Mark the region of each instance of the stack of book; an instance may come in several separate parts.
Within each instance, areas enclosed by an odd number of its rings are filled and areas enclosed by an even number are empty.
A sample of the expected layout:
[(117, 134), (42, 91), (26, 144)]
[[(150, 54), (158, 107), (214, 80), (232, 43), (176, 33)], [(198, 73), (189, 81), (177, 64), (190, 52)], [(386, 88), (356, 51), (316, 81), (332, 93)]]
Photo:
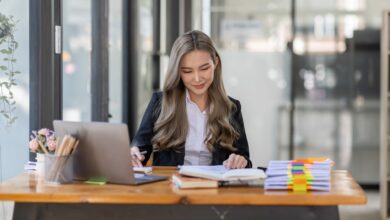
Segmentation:
[(281, 190), (306, 191), (311, 190), (326, 191), (330, 191), (331, 169), (334, 162), (327, 158), (306, 158), (308, 159), (303, 159), (284, 161), (270, 161), (266, 172), (267, 176), (263, 187), (267, 190)]
[(173, 174), (171, 180), (174, 185), (178, 188), (182, 189), (195, 188), (217, 188), (219, 185), (217, 180), (215, 180), (203, 178), (192, 177), (179, 174)]

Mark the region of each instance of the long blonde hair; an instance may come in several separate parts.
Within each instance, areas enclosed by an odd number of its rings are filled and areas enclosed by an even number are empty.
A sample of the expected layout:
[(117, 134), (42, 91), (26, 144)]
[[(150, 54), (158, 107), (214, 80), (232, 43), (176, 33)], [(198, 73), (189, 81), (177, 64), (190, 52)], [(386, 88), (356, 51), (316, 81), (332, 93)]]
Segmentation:
[(165, 82), (163, 88), (163, 95), (160, 112), (159, 116), (154, 126), (154, 131), (155, 135), (152, 139), (152, 144), (156, 150), (165, 150), (169, 149), (178, 150), (183, 146), (186, 140), (188, 129), (188, 121), (186, 112), (185, 93), (185, 87), (181, 79), (179, 70), (182, 57), (190, 51), (199, 50), (205, 51), (209, 53), (213, 61), (217, 65), (214, 72), (214, 79), (208, 90), (208, 110), (207, 132), (205, 140), (206, 145), (211, 152), (215, 149), (214, 145), (217, 144), (224, 148), (234, 151), (233, 143), (240, 136), (230, 122), (230, 116), (235, 107), (228, 97), (225, 91), (222, 78), (221, 63), (220, 57), (211, 40), (207, 35), (200, 31), (191, 31), (182, 35), (175, 41), (171, 51)]

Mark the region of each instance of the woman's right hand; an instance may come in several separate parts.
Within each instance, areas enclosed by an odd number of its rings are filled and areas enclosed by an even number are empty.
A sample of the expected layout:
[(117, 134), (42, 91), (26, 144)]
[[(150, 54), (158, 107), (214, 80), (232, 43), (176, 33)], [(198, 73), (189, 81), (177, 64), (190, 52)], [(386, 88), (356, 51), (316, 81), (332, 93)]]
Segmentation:
[(142, 162), (145, 158), (144, 155), (141, 154), (139, 148), (135, 146), (131, 147), (132, 163), (133, 166), (136, 167), (143, 167)]

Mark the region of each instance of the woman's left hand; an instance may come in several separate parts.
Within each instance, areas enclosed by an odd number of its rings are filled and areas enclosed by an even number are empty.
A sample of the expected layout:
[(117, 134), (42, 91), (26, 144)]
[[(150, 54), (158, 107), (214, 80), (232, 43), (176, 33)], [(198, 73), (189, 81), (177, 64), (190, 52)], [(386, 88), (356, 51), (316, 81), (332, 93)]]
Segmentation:
[(245, 168), (247, 166), (248, 162), (245, 157), (232, 153), (227, 160), (224, 161), (223, 164), (227, 169), (234, 169)]

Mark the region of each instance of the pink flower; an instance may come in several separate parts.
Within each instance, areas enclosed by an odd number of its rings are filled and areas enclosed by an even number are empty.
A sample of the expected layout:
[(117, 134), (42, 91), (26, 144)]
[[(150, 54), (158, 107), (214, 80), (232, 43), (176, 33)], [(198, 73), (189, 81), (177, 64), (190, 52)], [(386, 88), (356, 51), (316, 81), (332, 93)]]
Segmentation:
[(39, 130), (38, 133), (40, 135), (49, 136), (50, 134), (50, 130), (46, 128), (43, 128)]
[(30, 137), (29, 147), (32, 152), (38, 153), (42, 153), (47, 152), (54, 153), (56, 149), (57, 145), (57, 140), (54, 134), (54, 132), (49, 129), (45, 128), (41, 129), (37, 131), (32, 131), (32, 133)]
[(56, 141), (54, 137), (50, 137), (47, 144), (49, 151), (53, 151), (55, 150), (57, 145)]
[(29, 143), (29, 147), (32, 152), (34, 152), (38, 149), (39, 145), (36, 139), (32, 139)]

